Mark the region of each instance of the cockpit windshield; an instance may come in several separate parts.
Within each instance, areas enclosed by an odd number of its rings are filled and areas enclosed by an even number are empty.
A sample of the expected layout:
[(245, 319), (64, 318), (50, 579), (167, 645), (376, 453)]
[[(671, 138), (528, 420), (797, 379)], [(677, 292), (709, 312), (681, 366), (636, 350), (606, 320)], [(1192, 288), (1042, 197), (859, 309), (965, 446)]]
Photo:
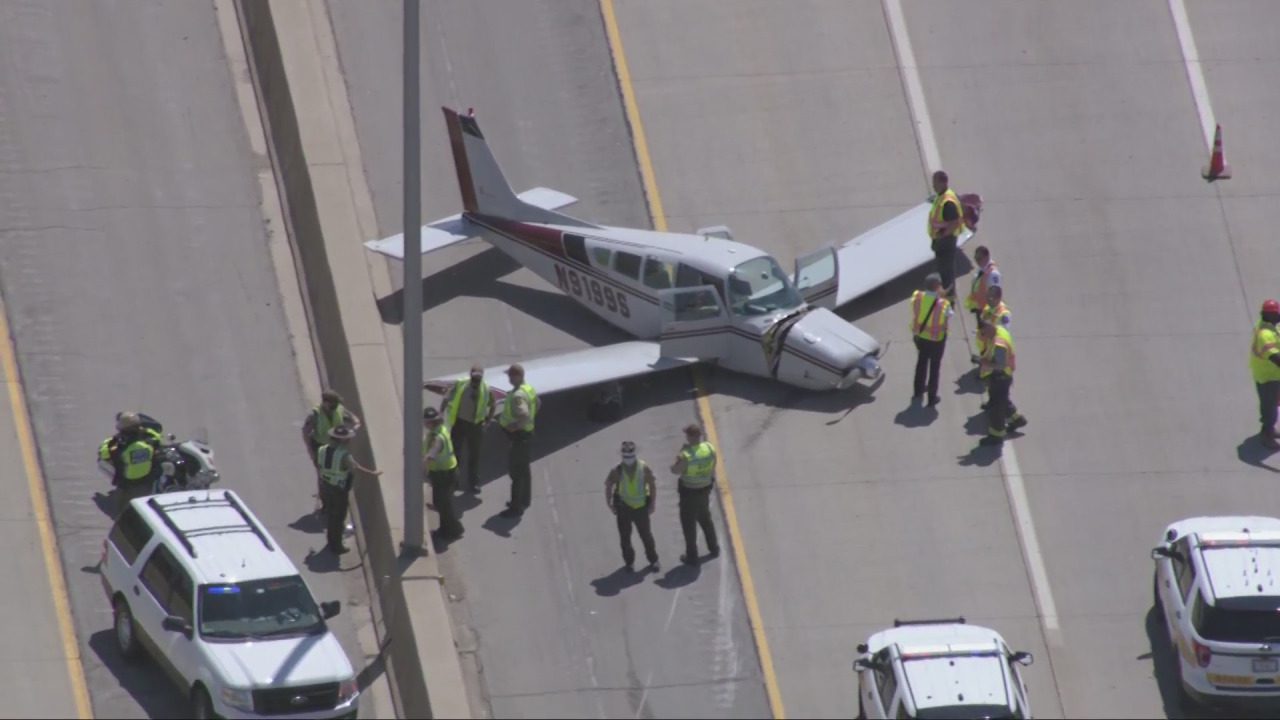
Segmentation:
[(730, 273), (728, 279), (728, 299), (731, 311), (737, 316), (749, 316), (762, 315), (781, 310), (787, 310), (800, 306), (803, 301), (788, 277), (772, 257), (762, 256), (745, 262), (735, 267)]

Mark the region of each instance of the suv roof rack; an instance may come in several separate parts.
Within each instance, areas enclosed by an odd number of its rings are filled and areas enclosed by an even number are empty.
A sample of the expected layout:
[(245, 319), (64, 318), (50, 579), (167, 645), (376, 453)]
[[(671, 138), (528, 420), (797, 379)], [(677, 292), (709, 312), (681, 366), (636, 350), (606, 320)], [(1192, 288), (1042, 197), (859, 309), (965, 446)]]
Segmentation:
[(950, 618), (911, 620), (904, 620), (894, 619), (894, 628), (905, 626), (940, 624), (966, 624), (966, 618), (962, 617)]
[[(191, 557), (196, 559), (197, 553), (189, 539), (188, 534), (179, 528), (170, 516), (169, 509), (182, 507), (197, 503), (213, 502), (217, 500), (223, 500), (240, 514), (249, 530), (257, 536), (268, 551), (275, 551), (274, 547), (262, 528), (254, 521), (245, 508), (228, 490), (222, 490), (220, 498), (215, 498), (211, 492), (202, 500), (190, 496), (185, 503), (174, 503), (170, 505), (161, 505), (154, 496), (147, 500), (147, 505), (154, 510), (171, 532), (175, 535)], [(235, 532), (243, 529), (238, 527), (208, 528), (199, 532)]]

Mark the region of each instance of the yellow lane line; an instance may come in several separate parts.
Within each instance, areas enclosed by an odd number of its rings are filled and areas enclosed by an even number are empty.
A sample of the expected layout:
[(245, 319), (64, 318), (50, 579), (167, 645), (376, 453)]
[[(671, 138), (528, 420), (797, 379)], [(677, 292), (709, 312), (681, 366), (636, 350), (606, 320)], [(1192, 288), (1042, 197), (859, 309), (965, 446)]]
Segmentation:
[(86, 719), (93, 717), (90, 701), (70, 612), (66, 586), (50, 516), (49, 505), (44, 482), (36, 454), (31, 423), (22, 390), (3, 299), (0, 299), (0, 365), (3, 369), (32, 503), (59, 626), (60, 635), (78, 717)]
[[(716, 470), (719, 493), (734, 554), (736, 566), (745, 598), (748, 617), (760, 660), (772, 716), (780, 720), (786, 718), (776, 675), (748, 562), (734, 503), (731, 485), (723, 462), (718, 462)], [(634, 146), (654, 229), (660, 231), (667, 231), (667, 222), (661, 201), (633, 86), (618, 27), (613, 0), (599, 0), (620, 87), (626, 116), (631, 127)], [(695, 367), (694, 374), (698, 410), (710, 441), (716, 448), (720, 447), (716, 428), (701, 369)]]

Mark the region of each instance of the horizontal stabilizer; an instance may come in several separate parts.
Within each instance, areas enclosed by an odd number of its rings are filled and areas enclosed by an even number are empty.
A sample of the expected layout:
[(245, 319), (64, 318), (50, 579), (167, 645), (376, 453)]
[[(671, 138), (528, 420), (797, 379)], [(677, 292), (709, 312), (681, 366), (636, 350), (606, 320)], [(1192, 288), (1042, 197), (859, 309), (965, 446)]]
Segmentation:
[[(421, 232), (421, 253), (425, 254), (466, 240), (476, 236), (478, 232), (460, 213), (423, 225)], [(520, 200), (530, 205), (548, 210), (555, 210), (575, 203), (577, 199), (565, 193), (544, 187), (537, 187), (518, 194)], [(398, 260), (404, 260), (404, 235), (401, 233), (390, 237), (364, 242), (365, 247), (373, 251)]]
[[(925, 202), (851, 240), (836, 247), (839, 276), (837, 290), (836, 307), (845, 304), (934, 259), (927, 231), (927, 224), (931, 203)], [(956, 239), (960, 247), (973, 236), (973, 230), (967, 230)]]
[[(590, 348), (521, 362), (525, 370), (525, 381), (531, 385), (539, 396), (682, 367), (698, 362), (697, 358), (676, 358), (662, 356), (659, 343), (650, 341), (629, 341), (610, 345)], [(505, 374), (509, 364), (486, 368), (484, 377), (496, 397), (503, 397), (511, 385)], [(423, 386), (427, 389), (443, 396), (457, 380), (468, 376), (465, 372), (427, 381)]]

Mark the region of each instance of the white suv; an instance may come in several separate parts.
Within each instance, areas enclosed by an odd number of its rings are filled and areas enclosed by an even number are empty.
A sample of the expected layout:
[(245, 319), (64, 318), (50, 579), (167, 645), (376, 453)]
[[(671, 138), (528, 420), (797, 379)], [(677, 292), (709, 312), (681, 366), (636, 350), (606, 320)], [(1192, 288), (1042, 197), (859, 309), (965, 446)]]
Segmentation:
[(1232, 516), (1190, 518), (1170, 525), (1151, 555), (1155, 562), (1154, 607), (1164, 617), (1171, 644), (1178, 657), (1183, 702), (1200, 703), (1229, 700), (1280, 701), (1280, 551), (1280, 518)]
[(988, 628), (966, 624), (964, 618), (942, 620), (894, 621), (894, 627), (875, 634), (857, 648), (860, 655), (853, 665), (858, 675), (859, 718), (1031, 718), (1032, 714), (1018, 665), (1031, 665), (1034, 657), (1028, 652), (1011, 652), (1000, 634)]
[(339, 601), (318, 604), (292, 562), (235, 493), (225, 490), (198, 490), (133, 499), (112, 528), (102, 550), (101, 579), (114, 616), (114, 633), (119, 650), (127, 658), (137, 657), (143, 644), (189, 698), (193, 717), (356, 718), (360, 691), (350, 661), (324, 621), (339, 612)]

